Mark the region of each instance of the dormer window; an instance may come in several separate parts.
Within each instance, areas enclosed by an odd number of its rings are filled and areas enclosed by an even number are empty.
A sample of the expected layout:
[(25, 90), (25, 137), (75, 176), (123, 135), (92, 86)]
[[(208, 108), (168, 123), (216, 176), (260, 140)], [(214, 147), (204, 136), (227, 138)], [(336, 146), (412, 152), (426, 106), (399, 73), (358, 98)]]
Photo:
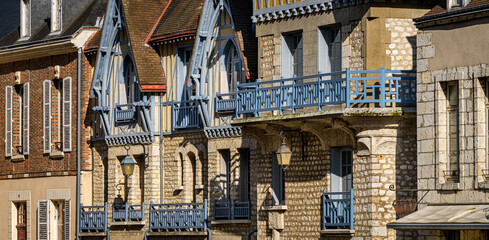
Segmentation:
[(31, 17), (31, 5), (30, 0), (20, 0), (21, 4), (20, 11), (20, 35), (21, 39), (23, 38), (27, 39), (30, 36), (31, 32), (31, 23), (30, 25)]
[(61, 31), (62, 23), (62, 0), (51, 0), (51, 32), (53, 33)]
[(465, 7), (470, 1), (471, 0), (447, 0), (447, 5), (449, 10), (456, 10)]

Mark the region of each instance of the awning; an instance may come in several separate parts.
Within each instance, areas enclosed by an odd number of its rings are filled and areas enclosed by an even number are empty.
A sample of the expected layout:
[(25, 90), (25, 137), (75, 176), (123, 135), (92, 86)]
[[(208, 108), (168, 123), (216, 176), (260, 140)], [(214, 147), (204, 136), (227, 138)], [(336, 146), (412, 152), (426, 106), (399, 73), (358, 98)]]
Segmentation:
[(409, 215), (395, 221), (387, 224), (387, 228), (398, 229), (429, 229), (433, 230), (452, 229), (489, 229), (489, 205), (439, 205), (435, 206), (427, 206)]

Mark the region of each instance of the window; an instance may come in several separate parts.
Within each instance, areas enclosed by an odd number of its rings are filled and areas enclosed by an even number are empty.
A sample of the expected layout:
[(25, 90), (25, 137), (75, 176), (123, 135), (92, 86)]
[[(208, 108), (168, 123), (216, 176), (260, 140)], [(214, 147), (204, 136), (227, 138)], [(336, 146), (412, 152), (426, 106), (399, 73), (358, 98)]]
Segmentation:
[(447, 160), (447, 171), (445, 171), (445, 175), (447, 178), (447, 180), (458, 181), (459, 171), (459, 119), (459, 107), (458, 86), (458, 82), (451, 82), (447, 84), (446, 92), (447, 102), (447, 106), (446, 110), (447, 114), (446, 118), (447, 120)]
[(282, 41), (282, 77), (287, 78), (297, 76), (299, 77), (303, 75), (303, 44), (302, 33), (298, 33), (294, 34), (284, 35)]
[(38, 239), (61, 240), (70, 240), (70, 224), (71, 218), (70, 214), (71, 208), (71, 203), (70, 199), (55, 199), (51, 200), (38, 200), (38, 217), (37, 221), (38, 227)]
[(462, 8), (467, 6), (468, 2), (469, 4), (471, 0), (447, 0), (447, 5), (449, 10), (454, 10)]
[(128, 55), (124, 58), (123, 71), (123, 75), (124, 77), (119, 79), (119, 104), (125, 104), (132, 103), (138, 100), (138, 95), (136, 81), (136, 74), (132, 60), (132, 58)]
[(331, 158), (330, 162), (331, 168), (331, 192), (349, 192), (353, 186), (353, 176), (352, 172), (353, 164), (352, 152), (351, 148), (345, 148), (331, 148)]
[(43, 145), (44, 153), (52, 153), (52, 135), (51, 131), (53, 126), (52, 119), (52, 108), (54, 103), (58, 111), (58, 117), (54, 119), (58, 134), (58, 141), (55, 141), (55, 149), (59, 151), (68, 152), (72, 150), (72, 131), (71, 127), (72, 117), (71, 118), (72, 110), (72, 77), (67, 77), (59, 80), (60, 82), (58, 86), (59, 91), (54, 97), (58, 97), (58, 100), (53, 102), (52, 89), (52, 80), (44, 80), (43, 85)]
[(339, 27), (333, 27), (319, 30), (318, 52), (318, 70), (322, 73), (327, 73), (341, 71), (342, 55), (341, 48), (342, 50), (341, 36), (341, 32)]
[(250, 155), (250, 150), (248, 149), (239, 149), (240, 162), (239, 165), (240, 170), (239, 171), (239, 201), (243, 202), (249, 200), (250, 198), (250, 162), (249, 163)]
[[(5, 119), (6, 123), (5, 130), (6, 128), (5, 141), (6, 144), (5, 149), (5, 153), (7, 157), (11, 157), (13, 155), (27, 155), (29, 152), (29, 83), (25, 83), (24, 85), (17, 85), (16, 87), (6, 86), (5, 102), (6, 108), (6, 115)], [(15, 152), (11, 153), (14, 148)]]
[(227, 81), (228, 81), (227, 85), (229, 89), (225, 89), (229, 92), (235, 92), (236, 87), (236, 83), (240, 81), (241, 75), (241, 61), (239, 55), (239, 54), (236, 48), (233, 44), (230, 48), (229, 52), (228, 52), (226, 68), (227, 70)]
[(178, 48), (178, 58), (179, 62), (177, 68), (177, 78), (178, 76), (177, 85), (177, 101), (184, 101), (186, 98), (186, 81), (189, 73), (191, 61), (192, 53), (192, 47), (190, 46), (183, 46)]
[(61, 31), (62, 25), (62, 0), (51, 0), (51, 32), (53, 32), (53, 33)]
[(220, 175), (219, 173), (220, 181), (220, 198), (221, 200), (228, 199), (230, 198), (229, 194), (230, 190), (230, 151), (228, 150), (220, 150), (219, 152), (221, 157), (220, 160)]
[(21, 4), (20, 9), (20, 18), (21, 16), (20, 23), (20, 35), (21, 39), (23, 38), (27, 39), (30, 36), (31, 32), (31, 23), (30, 25), (31, 17), (31, 11), (30, 0), (20, 0)]
[(16, 230), (17, 240), (26, 240), (27, 238), (27, 213), (26, 202), (16, 202), (15, 205), (17, 213), (16, 216), (16, 223), (15, 228)]
[(274, 153), (272, 161), (272, 190), (273, 205), (285, 205), (285, 171), (282, 166), (279, 165), (277, 161), (276, 155)]

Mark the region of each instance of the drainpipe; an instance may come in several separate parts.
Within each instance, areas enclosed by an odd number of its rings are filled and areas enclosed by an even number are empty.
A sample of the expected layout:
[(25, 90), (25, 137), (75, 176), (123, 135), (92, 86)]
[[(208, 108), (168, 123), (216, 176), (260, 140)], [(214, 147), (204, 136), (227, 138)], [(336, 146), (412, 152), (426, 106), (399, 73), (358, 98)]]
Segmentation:
[(81, 153), (81, 139), (80, 135), (81, 129), (81, 85), (82, 62), (81, 64), (82, 58), (82, 48), (78, 48), (77, 65), (77, 144), (76, 153), (77, 165), (76, 188), (76, 239), (79, 240), (79, 233), (80, 227), (79, 229), (80, 203), (80, 196), (81, 192), (80, 185), (81, 161), (80, 157)]
[(163, 93), (160, 93), (160, 109), (160, 115), (159, 120), (160, 124), (159, 128), (160, 132), (159, 143), (159, 150), (160, 170), (160, 204), (164, 203), (163, 202), (163, 145), (164, 141), (163, 132), (163, 101), (162, 103), (163, 97)]

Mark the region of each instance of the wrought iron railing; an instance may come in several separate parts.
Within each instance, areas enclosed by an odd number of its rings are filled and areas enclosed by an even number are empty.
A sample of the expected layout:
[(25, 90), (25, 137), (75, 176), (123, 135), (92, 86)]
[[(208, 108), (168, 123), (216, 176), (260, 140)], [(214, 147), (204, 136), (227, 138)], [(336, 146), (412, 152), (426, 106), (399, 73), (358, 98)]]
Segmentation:
[(152, 232), (170, 232), (177, 231), (175, 232), (186, 231), (207, 231), (207, 199), (205, 199), (203, 203), (191, 203), (169, 204), (150, 204), (150, 219), (149, 230)]
[(80, 232), (107, 232), (107, 203), (105, 203), (104, 206), (86, 206), (80, 205), (80, 214), (79, 216)]
[[(382, 68), (378, 70), (351, 70), (329, 73), (320, 73), (315, 75), (268, 81), (261, 82), (243, 83), (237, 85), (235, 101), (235, 110), (237, 117), (242, 117), (244, 113), (259, 116), (261, 112), (272, 111), (278, 111), (281, 115), (284, 110), (290, 110), (293, 114), (298, 109), (309, 107), (317, 107), (319, 112), (324, 105), (346, 104), (346, 108), (355, 107), (385, 107), (392, 106), (396, 103), (416, 103), (416, 82), (415, 71), (409, 70), (388, 70)], [(224, 99), (218, 94), (216, 98), (216, 112), (229, 111), (232, 99)]]
[(250, 200), (242, 202), (236, 200), (232, 201), (229, 198), (225, 200), (215, 200), (214, 209), (214, 219), (218, 220), (241, 219), (250, 219), (251, 215), (251, 202)]
[(348, 228), (353, 231), (354, 217), (353, 204), (354, 196), (353, 189), (351, 189), (350, 192), (328, 192), (325, 190), (323, 191), (322, 200), (322, 230), (334, 228)]
[(112, 220), (113, 222), (122, 221), (128, 222), (135, 221), (144, 221), (144, 203), (140, 205), (136, 205), (125, 203), (121, 206), (116, 204), (113, 205)]
[(174, 130), (184, 129), (189, 128), (199, 128), (202, 124), (201, 118), (199, 110), (199, 106), (197, 101), (184, 101), (180, 102), (171, 102), (172, 110), (172, 125)]
[(118, 122), (131, 122), (136, 120), (137, 116), (136, 106), (135, 106), (132, 103), (128, 104), (120, 104), (122, 105), (116, 104), (115, 109), (115, 121)]

